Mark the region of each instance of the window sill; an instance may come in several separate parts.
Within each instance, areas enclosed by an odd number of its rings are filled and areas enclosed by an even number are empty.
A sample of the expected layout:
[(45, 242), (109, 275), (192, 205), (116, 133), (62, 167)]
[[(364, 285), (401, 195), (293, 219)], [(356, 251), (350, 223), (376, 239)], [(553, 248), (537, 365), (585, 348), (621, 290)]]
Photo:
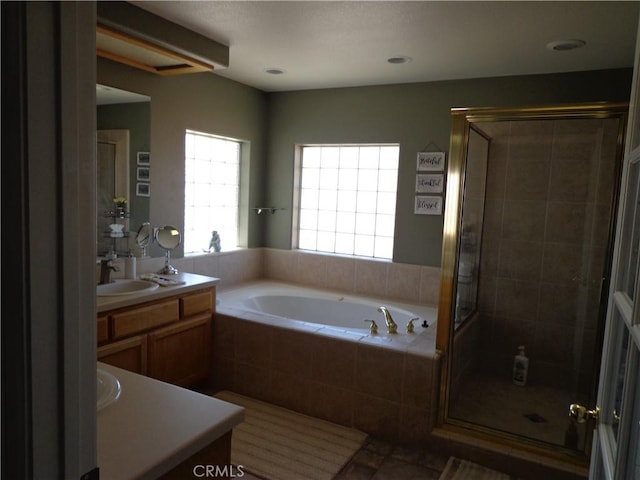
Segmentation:
[(184, 258), (192, 258), (208, 256), (222, 256), (237, 253), (241, 251), (251, 250), (245, 247), (236, 247), (234, 248), (228, 249), (218, 252), (193, 252), (184, 254)]

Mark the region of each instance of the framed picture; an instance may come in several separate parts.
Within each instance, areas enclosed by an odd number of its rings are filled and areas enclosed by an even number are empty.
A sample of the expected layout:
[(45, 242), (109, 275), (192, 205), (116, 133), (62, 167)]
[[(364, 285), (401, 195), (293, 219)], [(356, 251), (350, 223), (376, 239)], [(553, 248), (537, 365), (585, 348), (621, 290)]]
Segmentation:
[(148, 152), (137, 152), (137, 164), (140, 165), (150, 165), (150, 153)]
[(150, 179), (150, 168), (148, 167), (137, 167), (137, 180), (142, 181), (148, 182)]
[(417, 160), (416, 171), (444, 171), (445, 157), (445, 152), (418, 152), (417, 156)]
[(443, 198), (439, 196), (427, 196), (417, 195), (415, 198), (414, 214), (429, 215), (441, 215), (443, 208)]
[(136, 186), (136, 194), (137, 196), (148, 197), (150, 196), (150, 184), (148, 183), (137, 183)]
[(444, 174), (417, 174), (416, 177), (416, 193), (442, 193), (444, 185)]

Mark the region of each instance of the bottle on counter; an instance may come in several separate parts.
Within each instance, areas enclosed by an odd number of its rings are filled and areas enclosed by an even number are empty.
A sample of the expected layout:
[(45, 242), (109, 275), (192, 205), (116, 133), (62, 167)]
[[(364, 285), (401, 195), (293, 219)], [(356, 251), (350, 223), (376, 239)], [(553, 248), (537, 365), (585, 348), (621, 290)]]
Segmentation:
[(125, 259), (125, 279), (136, 279), (137, 274), (136, 269), (136, 258), (133, 254), (131, 251)]

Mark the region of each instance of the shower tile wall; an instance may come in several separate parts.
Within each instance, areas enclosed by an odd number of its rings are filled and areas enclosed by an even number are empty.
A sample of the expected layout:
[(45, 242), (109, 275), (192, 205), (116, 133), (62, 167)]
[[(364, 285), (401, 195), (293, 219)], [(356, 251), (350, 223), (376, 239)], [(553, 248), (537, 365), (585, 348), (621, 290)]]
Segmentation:
[(596, 326), (600, 296), (600, 281), (605, 260), (610, 223), (610, 211), (616, 174), (617, 120), (596, 120), (527, 121), (484, 123), (479, 126), (492, 138), (489, 163), (480, 280), (479, 305), (483, 323), (483, 347), (488, 373), (510, 379), (513, 358), (518, 345), (524, 344), (530, 360), (529, 379), (530, 384), (567, 387), (572, 390), (585, 391), (592, 380)]

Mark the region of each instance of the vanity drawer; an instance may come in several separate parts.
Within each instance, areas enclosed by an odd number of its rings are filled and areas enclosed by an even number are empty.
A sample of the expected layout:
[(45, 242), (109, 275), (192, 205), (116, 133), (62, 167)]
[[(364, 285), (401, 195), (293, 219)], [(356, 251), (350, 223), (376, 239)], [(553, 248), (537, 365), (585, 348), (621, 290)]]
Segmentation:
[(211, 290), (207, 290), (189, 295), (180, 298), (181, 316), (183, 318), (204, 312), (213, 312), (213, 293)]
[(128, 310), (120, 313), (115, 313), (111, 315), (112, 325), (112, 338), (116, 339), (125, 337), (173, 322), (179, 321), (179, 308), (178, 299), (175, 299)]

